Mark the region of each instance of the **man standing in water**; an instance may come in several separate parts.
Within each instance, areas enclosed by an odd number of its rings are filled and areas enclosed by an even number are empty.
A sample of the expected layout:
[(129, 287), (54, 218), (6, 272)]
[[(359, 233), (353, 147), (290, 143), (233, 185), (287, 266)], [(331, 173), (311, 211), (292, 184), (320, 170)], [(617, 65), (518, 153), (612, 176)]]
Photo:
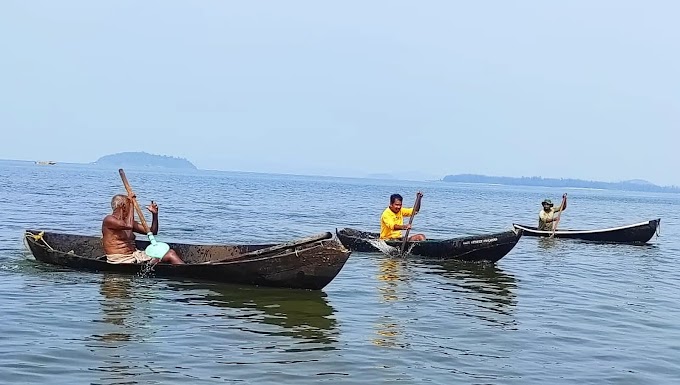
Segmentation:
[[(403, 208), (402, 203), (403, 199), (401, 195), (397, 194), (392, 194), (390, 197), (390, 206), (384, 210), (381, 216), (381, 224), (380, 239), (385, 240), (401, 240), (402, 238), (401, 230), (409, 230), (412, 226), (403, 224), (403, 217), (417, 214), (420, 208), (420, 199), (417, 199), (417, 203), (415, 207), (411, 208)], [(422, 234), (416, 234), (409, 237), (407, 241), (422, 241), (427, 238)], [(417, 195), (422, 198), (423, 194), (419, 191)]]
[[(143, 250), (136, 249), (135, 242), (135, 233), (146, 234), (142, 226), (134, 220), (134, 205), (132, 200), (135, 196), (127, 196), (118, 194), (111, 199), (112, 214), (106, 216), (102, 222), (103, 248), (109, 263), (143, 263), (152, 260)], [(158, 233), (158, 206), (153, 201), (147, 208), (152, 214), (153, 217), (150, 231), (155, 235)], [(183, 262), (174, 250), (170, 249), (163, 257), (160, 262), (175, 264), (183, 264)]]
[(539, 219), (538, 230), (545, 231), (552, 231), (554, 226), (553, 222), (557, 220), (555, 214), (560, 212), (566, 210), (567, 206), (567, 196), (565, 193), (563, 196), (563, 203), (556, 209), (553, 208), (553, 204), (550, 199), (545, 199), (542, 203), (543, 209), (539, 213)]

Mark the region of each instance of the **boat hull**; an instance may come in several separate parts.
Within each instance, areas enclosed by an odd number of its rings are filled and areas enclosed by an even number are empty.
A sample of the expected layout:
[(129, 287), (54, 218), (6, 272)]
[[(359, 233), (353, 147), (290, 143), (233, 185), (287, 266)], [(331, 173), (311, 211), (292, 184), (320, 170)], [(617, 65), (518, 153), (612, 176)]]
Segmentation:
[[(337, 239), (318, 241), (301, 245), (277, 249), (271, 253), (252, 255), (257, 250), (263, 250), (276, 245), (202, 245), (169, 243), (170, 247), (177, 251), (187, 264), (175, 265), (160, 263), (155, 265), (150, 275), (158, 277), (176, 277), (197, 279), (228, 283), (319, 290), (331, 282), (338, 274), (351, 254)], [(48, 232), (26, 231), (25, 235), (26, 245), (37, 260), (49, 264), (63, 266), (79, 270), (98, 271), (109, 271), (127, 274), (139, 274), (142, 270), (143, 264), (112, 264), (107, 262), (103, 252), (100, 237)], [(148, 241), (136, 241), (138, 249), (142, 250), (148, 245)], [(251, 255), (241, 258), (246, 252)]]
[[(593, 242), (610, 243), (645, 244), (658, 232), (660, 224), (660, 219), (650, 220), (650, 221), (612, 228), (597, 230), (557, 230), (554, 234), (554, 238), (577, 239)], [(513, 224), (513, 228), (523, 230), (525, 236), (546, 237), (550, 237), (553, 232), (547, 231), (541, 231), (534, 227), (517, 224)]]
[[(521, 237), (523, 232), (519, 230), (510, 231), (442, 240), (432, 240), (412, 242), (407, 242), (408, 255), (444, 260), (449, 259), (467, 261), (475, 261), (496, 262), (509, 253), (515, 246)], [(336, 231), (337, 237), (344, 246), (353, 251), (364, 252), (382, 252), (376, 244), (379, 240), (379, 234), (346, 228)], [(383, 242), (395, 250), (400, 250), (402, 242), (389, 240)]]

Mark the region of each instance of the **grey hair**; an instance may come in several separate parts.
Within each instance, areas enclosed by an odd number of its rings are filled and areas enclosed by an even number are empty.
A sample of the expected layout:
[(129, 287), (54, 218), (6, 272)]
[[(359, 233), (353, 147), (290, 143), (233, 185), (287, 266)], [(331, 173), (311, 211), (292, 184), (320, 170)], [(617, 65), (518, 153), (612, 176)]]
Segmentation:
[(118, 208), (126, 204), (128, 199), (126, 195), (118, 194), (114, 196), (113, 197), (111, 201), (111, 206), (114, 211)]

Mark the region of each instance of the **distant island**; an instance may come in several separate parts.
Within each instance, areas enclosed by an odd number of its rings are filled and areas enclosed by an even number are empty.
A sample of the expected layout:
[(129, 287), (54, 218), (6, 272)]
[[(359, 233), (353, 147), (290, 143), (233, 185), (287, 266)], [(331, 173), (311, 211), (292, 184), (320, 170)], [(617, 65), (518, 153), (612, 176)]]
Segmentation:
[(680, 193), (680, 187), (672, 186), (659, 186), (643, 180), (638, 179), (618, 182), (609, 182), (589, 181), (577, 179), (564, 179), (533, 177), (501, 177), (470, 174), (461, 174), (457, 175), (448, 175), (441, 179), (445, 182), (493, 184), (527, 186), (558, 187), (586, 188), (612, 190), (635, 191)]
[(170, 156), (150, 154), (145, 152), (123, 152), (104, 156), (92, 163), (96, 165), (121, 167), (134, 168), (159, 168), (186, 169), (197, 170), (197, 167), (186, 159)]

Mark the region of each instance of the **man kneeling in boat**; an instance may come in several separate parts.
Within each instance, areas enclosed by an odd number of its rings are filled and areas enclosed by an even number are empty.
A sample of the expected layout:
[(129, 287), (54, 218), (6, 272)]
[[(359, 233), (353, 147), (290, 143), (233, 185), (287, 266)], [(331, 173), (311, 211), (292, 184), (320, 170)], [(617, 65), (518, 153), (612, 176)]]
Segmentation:
[[(103, 248), (109, 263), (144, 263), (153, 259), (142, 250), (136, 249), (135, 242), (135, 233), (146, 234), (141, 224), (134, 220), (134, 205), (132, 201), (133, 197), (118, 194), (114, 196), (111, 201), (112, 213), (104, 218), (102, 225), (103, 243)], [(158, 231), (158, 205), (152, 201), (147, 208), (152, 214), (153, 218), (151, 228), (151, 232), (156, 235)], [(173, 264), (183, 264), (183, 262), (174, 250), (170, 249), (163, 257), (160, 261)]]
[(539, 219), (538, 230), (545, 231), (552, 231), (554, 226), (553, 222), (557, 220), (556, 213), (566, 210), (567, 206), (567, 198), (565, 193), (563, 196), (563, 203), (557, 209), (553, 208), (553, 204), (550, 199), (545, 199), (542, 203), (543, 209), (539, 213)]
[[(392, 194), (390, 197), (390, 205), (383, 212), (381, 216), (381, 224), (380, 239), (385, 240), (402, 240), (401, 230), (408, 230), (412, 227), (408, 224), (404, 226), (403, 222), (403, 217), (417, 214), (420, 208), (420, 200), (417, 200), (417, 204), (416, 207), (410, 208), (403, 208), (402, 203), (403, 199), (401, 195), (397, 194)], [(416, 234), (408, 238), (409, 241), (422, 241), (426, 239), (425, 235), (421, 234)], [(422, 197), (422, 192), (417, 192), (418, 196)]]

